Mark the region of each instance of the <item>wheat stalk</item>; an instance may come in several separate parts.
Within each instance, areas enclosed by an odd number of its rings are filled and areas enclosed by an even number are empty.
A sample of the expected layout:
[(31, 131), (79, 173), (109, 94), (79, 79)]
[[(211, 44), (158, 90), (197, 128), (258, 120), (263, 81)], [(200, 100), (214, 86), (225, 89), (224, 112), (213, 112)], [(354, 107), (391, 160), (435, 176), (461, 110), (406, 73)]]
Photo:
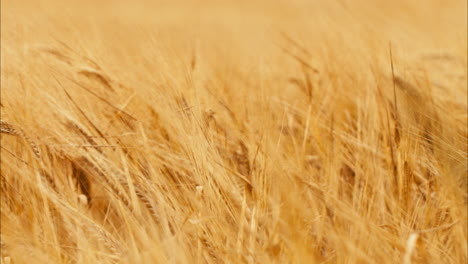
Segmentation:
[(22, 129), (7, 122), (3, 120), (0, 120), (0, 133), (3, 133), (11, 135), (20, 137), (27, 141), (37, 159), (41, 159), (41, 153), (39, 148), (35, 142), (35, 141), (30, 138)]

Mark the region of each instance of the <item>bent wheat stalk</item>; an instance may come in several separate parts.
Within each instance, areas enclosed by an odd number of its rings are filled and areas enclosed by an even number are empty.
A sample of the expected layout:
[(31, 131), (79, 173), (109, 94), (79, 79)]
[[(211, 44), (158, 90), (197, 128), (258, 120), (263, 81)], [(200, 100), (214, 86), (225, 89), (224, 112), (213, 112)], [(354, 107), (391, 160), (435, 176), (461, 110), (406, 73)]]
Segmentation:
[(0, 133), (10, 134), (11, 135), (20, 137), (27, 141), (33, 152), (36, 158), (39, 159), (41, 158), (41, 153), (39, 148), (35, 142), (30, 137), (26, 135), (22, 129), (7, 122), (2, 120), (0, 120)]

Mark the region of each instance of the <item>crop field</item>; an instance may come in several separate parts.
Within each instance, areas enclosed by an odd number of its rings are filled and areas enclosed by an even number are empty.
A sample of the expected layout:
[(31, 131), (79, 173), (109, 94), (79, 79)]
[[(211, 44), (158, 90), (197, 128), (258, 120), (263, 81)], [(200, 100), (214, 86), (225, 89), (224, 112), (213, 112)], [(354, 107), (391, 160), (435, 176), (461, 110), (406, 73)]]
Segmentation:
[(336, 1), (314, 0), (113, 0), (1, 0), (1, 264), (162, 263), (213, 263), (284, 264), (344, 263), (467, 264), (468, 245), (467, 106), (467, 2), (462, 0), (344, 0)]

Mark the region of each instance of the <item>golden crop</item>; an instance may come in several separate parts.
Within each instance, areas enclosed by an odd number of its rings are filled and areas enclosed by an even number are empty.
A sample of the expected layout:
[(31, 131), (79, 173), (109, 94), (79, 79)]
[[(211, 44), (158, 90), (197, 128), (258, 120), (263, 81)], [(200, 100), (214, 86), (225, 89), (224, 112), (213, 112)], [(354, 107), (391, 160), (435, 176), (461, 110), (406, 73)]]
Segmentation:
[(455, 0), (356, 0), (352, 1), (286, 0), (111, 1), (7, 0), (1, 2), (1, 263), (330, 263), (467, 263), (467, 2)]

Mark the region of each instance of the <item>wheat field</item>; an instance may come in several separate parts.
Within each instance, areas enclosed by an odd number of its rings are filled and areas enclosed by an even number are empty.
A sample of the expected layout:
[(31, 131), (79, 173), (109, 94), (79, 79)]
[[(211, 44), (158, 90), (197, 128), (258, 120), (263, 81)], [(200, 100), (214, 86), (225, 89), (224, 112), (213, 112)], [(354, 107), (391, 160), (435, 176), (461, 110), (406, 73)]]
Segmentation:
[(320, 0), (256, 0), (116, 1), (2, 0), (1, 11), (1, 263), (327, 263), (467, 263), (467, 243), (467, 2), (462, 0), (354, 0), (330, 1)]

